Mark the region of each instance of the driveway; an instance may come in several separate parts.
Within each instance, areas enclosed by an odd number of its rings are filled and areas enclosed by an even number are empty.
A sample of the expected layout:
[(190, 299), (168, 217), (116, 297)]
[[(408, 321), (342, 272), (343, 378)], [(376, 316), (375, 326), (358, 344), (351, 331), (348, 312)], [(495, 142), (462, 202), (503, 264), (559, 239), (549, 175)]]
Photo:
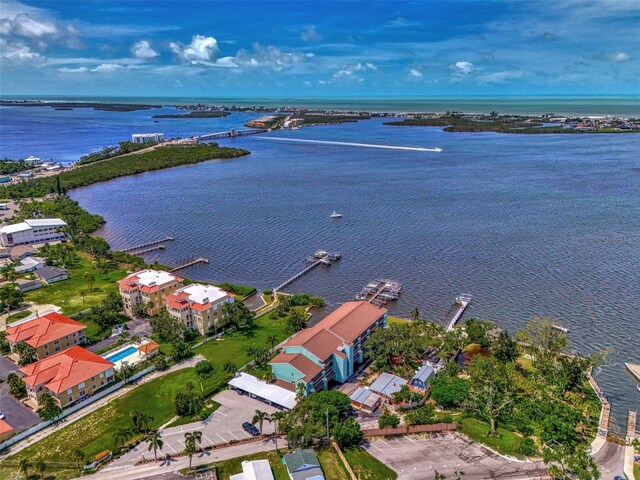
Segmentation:
[[(129, 338), (134, 336), (147, 337), (152, 333), (148, 319), (139, 317), (132, 320), (127, 323), (127, 331), (129, 334)], [(111, 336), (97, 343), (87, 347), (88, 350), (95, 352), (109, 347), (117, 342), (121, 338), (117, 335), (115, 336)]]
[[(242, 423), (252, 420), (256, 410), (260, 410), (270, 414), (279, 410), (245, 395), (241, 396), (229, 390), (224, 390), (212, 398), (221, 405), (215, 412), (204, 421), (192, 423), (176, 427), (162, 429), (161, 434), (164, 445), (161, 451), (165, 453), (174, 454), (184, 450), (185, 432), (202, 431), (202, 441), (199, 446), (204, 447), (209, 445), (227, 443), (232, 440), (237, 440), (252, 437), (242, 429)], [(149, 459), (154, 453), (149, 451), (147, 443), (142, 443), (112, 463), (113, 466), (132, 464), (144, 457)], [(274, 433), (274, 425), (266, 421), (263, 425), (263, 433)]]
[(5, 421), (14, 428), (17, 433), (30, 427), (40, 422), (39, 416), (32, 410), (21, 403), (9, 394), (9, 386), (4, 382), (0, 387), (0, 409), (6, 416)]
[(0, 379), (5, 381), (10, 373), (18, 373), (20, 367), (9, 359), (5, 357), (0, 355)]
[(594, 456), (600, 470), (602, 480), (613, 480), (615, 476), (620, 476), (624, 478), (623, 470), (624, 466), (624, 447), (615, 443), (607, 441), (601, 449)]
[(478, 444), (459, 434), (451, 434), (441, 434), (428, 438), (413, 436), (401, 436), (384, 439), (373, 439), (363, 444), (369, 453), (397, 472), (399, 480), (422, 480), (433, 477), (436, 470), (449, 477), (456, 471), (463, 471), (465, 479), (535, 479), (548, 476), (543, 462), (519, 462), (507, 460), (487, 450)]

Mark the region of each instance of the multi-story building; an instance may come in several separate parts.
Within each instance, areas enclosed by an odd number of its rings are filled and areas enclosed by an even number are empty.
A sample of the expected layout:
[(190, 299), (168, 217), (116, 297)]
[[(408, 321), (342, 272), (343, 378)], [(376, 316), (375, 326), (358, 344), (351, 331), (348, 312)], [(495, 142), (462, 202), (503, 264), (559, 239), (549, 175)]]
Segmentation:
[(120, 294), (122, 298), (125, 312), (127, 316), (133, 317), (136, 312), (136, 305), (142, 305), (146, 314), (153, 316), (157, 315), (164, 306), (164, 297), (183, 286), (183, 279), (168, 272), (148, 269), (134, 273), (118, 282)]
[(0, 229), (0, 241), (4, 247), (12, 247), (17, 245), (45, 243), (64, 240), (68, 237), (64, 230), (67, 225), (67, 223), (57, 217), (52, 219), (29, 219), (19, 223), (5, 226)]
[(211, 330), (215, 330), (220, 322), (224, 317), (224, 305), (230, 303), (234, 303), (234, 295), (219, 288), (211, 285), (197, 284), (191, 284), (187, 286), (179, 289), (165, 297), (167, 310), (171, 316), (182, 321), (190, 328), (198, 330), (203, 335)]
[(311, 392), (326, 389), (329, 382), (333, 380), (339, 383), (345, 382), (354, 372), (355, 364), (364, 362), (364, 343), (375, 329), (386, 327), (387, 317), (387, 310), (373, 305), (365, 301), (351, 301), (342, 305), (314, 326), (300, 331), (284, 344), (282, 352), (269, 362), (279, 385), (294, 389), (299, 384), (304, 384), (307, 392)]
[(25, 375), (22, 379), (27, 387), (27, 393), (30, 401), (39, 406), (42, 393), (49, 393), (57, 400), (61, 407), (65, 407), (90, 395), (102, 387), (112, 382), (114, 378), (114, 364), (99, 356), (79, 346), (73, 346), (68, 349), (50, 356), (21, 368), (21, 372)]
[(7, 327), (7, 339), (13, 351), (16, 344), (24, 342), (33, 347), (36, 351), (39, 360), (76, 345), (83, 343), (85, 339), (85, 325), (58, 313), (52, 312), (42, 316)]
[(131, 139), (131, 143), (156, 143), (164, 141), (164, 133), (144, 133), (142, 134), (132, 134)]

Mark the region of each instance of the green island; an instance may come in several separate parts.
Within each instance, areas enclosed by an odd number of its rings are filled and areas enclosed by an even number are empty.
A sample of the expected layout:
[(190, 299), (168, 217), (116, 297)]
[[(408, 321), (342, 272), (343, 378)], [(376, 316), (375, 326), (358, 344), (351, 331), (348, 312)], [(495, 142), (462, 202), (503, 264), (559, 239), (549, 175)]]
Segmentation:
[(384, 125), (393, 126), (442, 127), (445, 132), (487, 132), (521, 134), (583, 134), (606, 133), (640, 133), (640, 129), (634, 128), (624, 128), (612, 126), (592, 126), (580, 128), (559, 125), (543, 126), (544, 119), (540, 117), (512, 116), (486, 115), (465, 115), (454, 113), (439, 116), (426, 118), (405, 118), (401, 120), (385, 122)]
[(118, 146), (110, 146), (104, 147), (100, 152), (92, 153), (82, 156), (76, 165), (82, 165), (102, 160), (137, 151), (145, 148), (149, 148), (150, 145), (146, 143), (134, 143), (127, 141), (123, 142), (120, 142)]
[(365, 120), (371, 118), (370, 116), (366, 115), (362, 116), (358, 115), (331, 115), (309, 114), (304, 114), (299, 117), (296, 116), (295, 118), (301, 118), (304, 125), (333, 124), (347, 123), (351, 123), (356, 122), (360, 120)]
[(0, 160), (0, 174), (4, 175), (9, 174), (19, 173), (25, 171), (33, 169), (35, 167), (31, 164), (22, 160), (11, 160), (7, 158)]
[(188, 113), (184, 114), (162, 114), (154, 115), (150, 118), (157, 119), (162, 119), (185, 118), (217, 118), (229, 116), (229, 112), (225, 111), (213, 110), (215, 111), (192, 111)]
[(158, 105), (132, 104), (109, 103), (91, 102), (60, 102), (40, 101), (18, 100), (0, 100), (0, 105), (5, 106), (36, 107), (50, 107), (56, 110), (72, 110), (78, 108), (90, 108), (94, 110), (101, 111), (126, 112), (152, 109), (161, 107)]
[(17, 198), (40, 197), (59, 191), (58, 185), (62, 184), (66, 190), (89, 185), (95, 183), (120, 177), (183, 165), (193, 164), (215, 159), (228, 159), (241, 157), (250, 154), (246, 150), (234, 148), (222, 147), (215, 143), (208, 144), (182, 145), (173, 145), (161, 146), (152, 150), (136, 154), (135, 162), (125, 156), (117, 156), (101, 161), (78, 166), (62, 172), (55, 176), (31, 179), (13, 185), (0, 187), (0, 197), (7, 198)]

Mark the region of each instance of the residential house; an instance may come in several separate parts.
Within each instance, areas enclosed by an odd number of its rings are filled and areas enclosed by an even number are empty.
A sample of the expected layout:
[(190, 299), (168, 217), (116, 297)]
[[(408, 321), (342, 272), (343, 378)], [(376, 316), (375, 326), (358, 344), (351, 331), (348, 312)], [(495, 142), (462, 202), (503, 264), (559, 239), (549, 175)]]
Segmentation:
[(68, 237), (64, 230), (68, 223), (58, 218), (50, 219), (29, 219), (19, 223), (0, 227), (0, 241), (4, 247), (9, 247), (26, 244), (34, 244), (65, 240)]
[(160, 353), (160, 345), (153, 341), (148, 341), (137, 347), (139, 354), (144, 357), (145, 360), (152, 358)]
[(48, 285), (61, 281), (67, 280), (69, 277), (68, 272), (66, 269), (53, 266), (44, 266), (44, 267), (36, 271), (37, 277), (44, 283)]
[(319, 460), (312, 449), (304, 449), (302, 450), (297, 450), (291, 453), (284, 455), (284, 461), (291, 480), (325, 480), (325, 479)]
[(364, 363), (364, 343), (375, 329), (386, 327), (387, 317), (387, 310), (377, 307), (366, 301), (351, 301), (342, 305), (315, 325), (299, 332), (285, 343), (282, 352), (269, 362), (278, 383), (284, 386), (288, 384), (293, 390), (299, 384), (304, 384), (307, 392), (319, 391), (327, 388), (329, 381), (343, 383), (354, 373), (356, 364)]
[(44, 259), (39, 257), (32, 256), (28, 256), (20, 261), (20, 263), (14, 267), (15, 272), (20, 275), (38, 270), (43, 268), (46, 264)]
[(249, 461), (243, 461), (241, 464), (243, 472), (230, 476), (228, 480), (275, 480), (268, 460), (264, 459)]
[(22, 292), (27, 292), (33, 290), (38, 289), (42, 287), (42, 283), (38, 280), (34, 280), (19, 278), (14, 282), (17, 288)]
[(212, 285), (199, 284), (195, 283), (179, 289), (165, 297), (166, 308), (171, 316), (181, 321), (190, 328), (196, 330), (203, 335), (216, 328), (220, 321), (224, 319), (224, 305), (234, 302), (234, 295)]
[(135, 273), (119, 281), (118, 282), (120, 294), (122, 298), (125, 312), (127, 316), (133, 318), (137, 305), (143, 305), (147, 315), (156, 316), (164, 306), (164, 299), (167, 295), (184, 286), (182, 278), (165, 271), (147, 269)]
[(392, 374), (384, 372), (380, 374), (376, 380), (369, 386), (369, 389), (387, 399), (391, 399), (394, 393), (400, 392), (403, 386), (408, 384), (407, 380)]
[(429, 387), (429, 379), (433, 376), (435, 372), (432, 366), (428, 363), (424, 363), (419, 370), (415, 373), (410, 382), (412, 386), (426, 391)]
[(380, 404), (382, 400), (381, 396), (377, 394), (369, 389), (364, 387), (358, 387), (350, 396), (351, 403), (353, 407), (369, 412), (372, 412), (376, 410)]
[(70, 318), (55, 312), (51, 312), (43, 316), (7, 326), (7, 339), (12, 349), (16, 344), (24, 342), (30, 345), (36, 350), (38, 359), (42, 359), (75, 345), (83, 343), (85, 339), (84, 330), (86, 326)]
[(75, 345), (65, 350), (21, 368), (21, 372), (25, 375), (22, 379), (26, 385), (29, 400), (38, 406), (42, 393), (49, 393), (57, 400), (61, 407), (65, 407), (73, 403), (84, 399), (114, 380), (114, 364), (99, 356), (79, 346)]
[(29, 245), (20, 245), (10, 249), (10, 256), (14, 261), (18, 261), (23, 259), (37, 254), (37, 252), (35, 248)]

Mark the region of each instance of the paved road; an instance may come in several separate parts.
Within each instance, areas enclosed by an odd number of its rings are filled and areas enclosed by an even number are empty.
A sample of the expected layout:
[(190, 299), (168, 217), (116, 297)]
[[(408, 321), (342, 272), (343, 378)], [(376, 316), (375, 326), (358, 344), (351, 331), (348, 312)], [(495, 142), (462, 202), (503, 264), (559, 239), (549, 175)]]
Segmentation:
[(368, 452), (393, 469), (398, 473), (398, 480), (423, 480), (433, 477), (435, 470), (450, 477), (455, 471), (463, 471), (465, 479), (505, 479), (531, 480), (547, 476), (543, 462), (519, 462), (507, 460), (489, 451), (478, 444), (459, 434), (451, 433), (429, 438), (414, 436), (395, 437), (391, 439), (376, 439), (364, 444)]
[(594, 457), (600, 469), (602, 475), (601, 480), (613, 480), (615, 476), (621, 476), (624, 478), (623, 472), (624, 464), (624, 447), (612, 442), (606, 442), (604, 446), (594, 455)]
[(20, 367), (6, 357), (0, 355), (0, 377), (4, 382), (7, 378), (10, 373), (18, 373), (20, 368)]
[[(277, 409), (245, 395), (241, 396), (231, 390), (224, 390), (212, 398), (222, 405), (205, 421), (192, 423), (181, 426), (162, 429), (161, 433), (164, 444), (161, 453), (175, 454), (184, 450), (184, 436), (186, 432), (199, 431), (203, 432), (201, 447), (220, 444), (235, 440), (250, 438), (249, 434), (242, 429), (242, 422), (251, 422), (256, 410), (274, 413)], [(150, 459), (154, 452), (149, 452), (147, 443), (142, 443), (112, 463), (113, 466), (132, 465), (143, 458)], [(273, 433), (274, 425), (265, 421), (263, 425), (263, 433)]]
[(40, 421), (39, 416), (33, 410), (21, 403), (9, 394), (9, 388), (8, 384), (4, 383), (0, 386), (0, 409), (6, 416), (5, 421), (14, 428), (17, 433), (28, 428), (36, 424)]

